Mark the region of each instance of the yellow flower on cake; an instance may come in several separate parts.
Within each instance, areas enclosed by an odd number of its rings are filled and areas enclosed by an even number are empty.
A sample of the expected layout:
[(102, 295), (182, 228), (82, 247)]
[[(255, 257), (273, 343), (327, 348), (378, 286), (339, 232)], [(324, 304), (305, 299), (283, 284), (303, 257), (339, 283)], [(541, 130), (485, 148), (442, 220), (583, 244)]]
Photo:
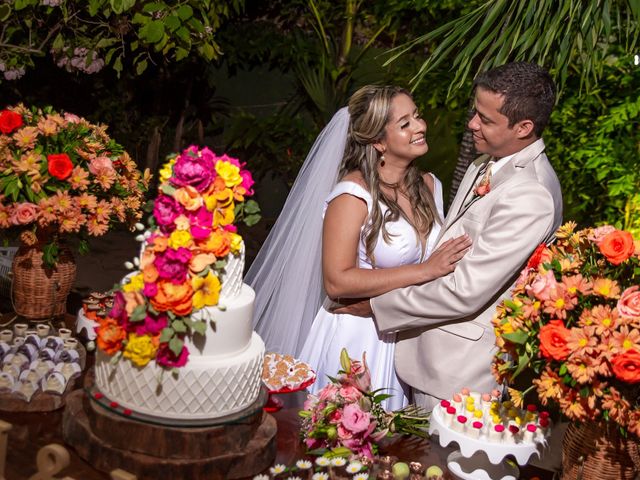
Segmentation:
[(145, 335), (137, 335), (134, 333), (130, 333), (123, 354), (124, 357), (130, 359), (136, 366), (143, 367), (149, 363), (149, 361), (155, 358), (157, 351), (157, 347), (154, 343), (152, 337)]
[(242, 183), (242, 178), (240, 174), (240, 168), (228, 162), (220, 161), (216, 163), (215, 168), (217, 173), (224, 181), (227, 187), (231, 188)]
[(210, 271), (205, 277), (195, 276), (192, 279), (192, 286), (194, 293), (192, 301), (194, 309), (200, 309), (206, 306), (214, 306), (218, 303), (221, 286), (219, 278)]
[(167, 183), (170, 178), (172, 174), (173, 170), (173, 165), (175, 164), (177, 157), (174, 157), (161, 168), (159, 172), (159, 179), (161, 183)]
[(230, 239), (230, 248), (232, 253), (237, 255), (240, 251), (243, 243), (242, 238), (239, 234), (232, 232), (231, 231), (229, 235)]
[(168, 245), (170, 248), (177, 249), (181, 247), (190, 248), (193, 244), (193, 239), (189, 231), (182, 230), (176, 230), (170, 235)]
[(219, 202), (217, 206), (214, 211), (214, 226), (223, 226), (231, 224), (235, 220), (234, 203), (231, 201), (225, 205)]
[(125, 292), (130, 292), (139, 291), (144, 288), (144, 284), (143, 273), (138, 274), (133, 276), (129, 278), (129, 282), (122, 286), (122, 290)]

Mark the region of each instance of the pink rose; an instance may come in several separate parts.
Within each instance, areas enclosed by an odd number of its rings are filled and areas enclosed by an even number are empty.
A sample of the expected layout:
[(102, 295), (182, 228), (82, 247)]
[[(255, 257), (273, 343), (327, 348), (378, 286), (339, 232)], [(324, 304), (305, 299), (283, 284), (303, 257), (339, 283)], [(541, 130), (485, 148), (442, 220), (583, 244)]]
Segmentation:
[(352, 432), (357, 433), (362, 432), (367, 430), (371, 422), (369, 413), (363, 412), (357, 404), (353, 403), (344, 407), (342, 422), (344, 427)]
[(597, 244), (606, 236), (610, 233), (616, 230), (614, 226), (608, 225), (604, 225), (594, 229), (591, 233), (587, 238), (591, 241)]
[(10, 220), (13, 225), (24, 225), (33, 222), (37, 218), (38, 210), (38, 206), (32, 203), (28, 202), (24, 202), (16, 205), (12, 212), (10, 216)]
[(332, 383), (325, 386), (319, 393), (319, 402), (331, 402), (335, 401), (336, 396), (338, 392), (338, 387)]
[(76, 124), (80, 122), (80, 117), (79, 117), (76, 115), (69, 113), (64, 113), (64, 118), (67, 122), (71, 123)]
[(309, 394), (303, 404), (303, 410), (305, 410), (309, 411), (313, 410), (318, 403), (318, 399), (315, 395)]
[(538, 299), (543, 301), (545, 300), (549, 300), (556, 291), (558, 287), (558, 284), (552, 271), (548, 271), (545, 275), (538, 275), (532, 283), (527, 289), (529, 293), (534, 295)]
[(622, 294), (617, 305), (618, 313), (624, 317), (640, 317), (640, 287), (636, 285), (626, 289)]
[(362, 398), (362, 392), (355, 387), (350, 385), (346, 385), (339, 389), (339, 395), (346, 401), (351, 403), (358, 401), (361, 396)]
[(112, 160), (107, 157), (99, 157), (92, 159), (89, 165), (89, 170), (92, 174), (96, 175), (103, 171), (108, 171), (112, 172), (114, 169)]
[(321, 441), (317, 439), (306, 437), (304, 441), (308, 449), (312, 450), (321, 447)]

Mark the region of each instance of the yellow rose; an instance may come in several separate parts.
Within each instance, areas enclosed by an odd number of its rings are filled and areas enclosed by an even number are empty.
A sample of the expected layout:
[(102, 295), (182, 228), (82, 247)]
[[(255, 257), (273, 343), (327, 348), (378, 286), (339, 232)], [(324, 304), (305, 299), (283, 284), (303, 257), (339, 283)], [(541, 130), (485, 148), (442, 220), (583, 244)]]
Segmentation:
[(231, 232), (230, 235), (230, 248), (232, 253), (236, 254), (240, 252), (242, 245), (242, 237), (236, 233)]
[(193, 300), (192, 299), (194, 309), (200, 309), (206, 306), (214, 306), (218, 303), (221, 284), (217, 276), (213, 274), (210, 270), (205, 277), (197, 276), (193, 277), (192, 282), (192, 286), (194, 291)]
[(230, 188), (242, 183), (242, 178), (240, 175), (240, 168), (228, 162), (218, 161), (215, 166), (216, 171), (219, 176), (224, 180), (226, 186)]
[(125, 292), (130, 292), (139, 291), (144, 288), (144, 282), (142, 273), (133, 276), (129, 278), (129, 282), (125, 284), (121, 289)]
[(160, 183), (166, 183), (172, 175), (173, 164), (174, 165), (176, 161), (176, 159), (178, 157), (174, 157), (161, 168), (159, 172), (159, 177)]
[(189, 248), (193, 244), (193, 240), (190, 232), (183, 230), (176, 230), (170, 235), (168, 244), (170, 248), (177, 249), (183, 247)]
[(123, 353), (123, 357), (130, 359), (136, 366), (143, 367), (148, 364), (150, 360), (154, 359), (156, 355), (157, 349), (153, 342), (151, 337), (147, 335), (138, 335), (131, 333), (128, 338), (127, 344)]

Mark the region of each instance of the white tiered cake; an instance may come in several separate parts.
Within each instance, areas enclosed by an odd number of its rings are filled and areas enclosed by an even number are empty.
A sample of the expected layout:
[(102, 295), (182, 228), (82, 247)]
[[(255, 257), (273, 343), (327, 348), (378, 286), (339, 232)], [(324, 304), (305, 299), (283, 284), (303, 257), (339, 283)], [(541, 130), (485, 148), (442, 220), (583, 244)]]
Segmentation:
[(193, 335), (184, 341), (190, 353), (189, 362), (179, 369), (177, 376), (165, 371), (153, 361), (141, 369), (126, 361), (119, 361), (114, 365), (110, 364), (111, 357), (98, 348), (96, 359), (96, 385), (105, 396), (121, 406), (143, 414), (162, 418), (192, 420), (218, 418), (241, 411), (256, 401), (260, 390), (262, 362), (265, 348), (262, 340), (252, 329), (252, 321), (255, 293), (252, 288), (242, 282), (242, 267), (244, 263), (244, 252), (229, 263), (228, 273), (224, 276), (219, 305), (215, 307), (207, 307), (193, 314), (194, 319), (206, 319), (208, 326), (205, 336)]
[[(208, 168), (215, 168), (211, 185), (198, 191), (175, 182), (176, 159), (170, 165), (160, 189), (163, 205), (157, 199), (154, 214), (160, 227), (147, 237), (145, 251), (141, 256), (140, 271), (125, 279), (121, 287), (123, 302), (133, 302), (142, 312), (130, 307), (124, 315), (112, 314), (115, 320), (109, 320), (98, 328), (98, 346), (95, 369), (96, 387), (112, 407), (129, 410), (134, 414), (172, 420), (176, 423), (215, 419), (240, 412), (255, 403), (260, 393), (264, 343), (252, 329), (252, 321), (255, 293), (251, 287), (243, 283), (244, 247), (242, 240), (230, 226), (229, 207), (233, 212), (234, 202), (243, 201), (250, 189), (245, 187), (246, 171), (227, 157), (216, 157), (208, 164), (205, 150), (185, 156), (185, 152), (176, 160), (195, 164), (205, 151), (204, 165)], [(173, 267), (157, 261), (159, 257), (166, 256), (169, 250), (188, 266), (174, 276), (162, 273)], [(179, 341), (179, 347), (173, 346), (174, 363), (158, 361), (159, 351), (164, 347), (166, 356), (170, 343), (165, 334)], [(147, 333), (139, 315), (161, 319), (163, 325)], [(203, 308), (183, 308), (184, 302), (193, 302), (197, 293), (209, 299)], [(188, 354), (188, 361), (175, 363), (180, 347)], [(168, 285), (161, 301), (158, 285), (163, 281)], [(208, 260), (199, 262), (195, 273), (193, 259), (200, 255)], [(171, 297), (176, 291), (188, 292), (177, 300)], [(199, 322), (204, 333), (200, 335), (192, 325)], [(187, 327), (175, 328), (176, 318)], [(167, 205), (177, 211), (174, 219)], [(210, 283), (203, 289), (202, 282), (205, 277)], [(161, 248), (153, 236), (162, 238)], [(226, 261), (224, 268), (219, 265), (220, 259)], [(187, 190), (184, 195), (177, 190)]]

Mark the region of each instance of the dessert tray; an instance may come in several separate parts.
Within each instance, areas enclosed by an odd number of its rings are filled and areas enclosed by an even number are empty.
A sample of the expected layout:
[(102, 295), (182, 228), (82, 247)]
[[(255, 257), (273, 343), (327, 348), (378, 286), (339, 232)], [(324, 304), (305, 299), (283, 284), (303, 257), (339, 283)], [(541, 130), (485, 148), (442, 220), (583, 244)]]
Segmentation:
[(457, 478), (472, 480), (517, 480), (519, 476), (519, 470), (514, 462), (509, 459), (513, 457), (519, 465), (526, 465), (533, 454), (540, 455), (540, 450), (547, 441), (521, 441), (517, 443), (505, 443), (492, 441), (485, 435), (474, 438), (464, 433), (455, 430), (446, 424), (441, 408), (437, 406), (433, 411), (430, 419), (429, 434), (438, 434), (440, 446), (445, 447), (455, 442), (459, 448), (448, 456), (447, 461), (448, 468)]
[(272, 352), (266, 354), (264, 359), (262, 377), (263, 383), (268, 390), (269, 398), (264, 408), (268, 412), (276, 412), (282, 408), (283, 402), (273, 395), (297, 392), (305, 389), (314, 383), (316, 379), (316, 374), (306, 362), (296, 359), (290, 355), (284, 355)]

